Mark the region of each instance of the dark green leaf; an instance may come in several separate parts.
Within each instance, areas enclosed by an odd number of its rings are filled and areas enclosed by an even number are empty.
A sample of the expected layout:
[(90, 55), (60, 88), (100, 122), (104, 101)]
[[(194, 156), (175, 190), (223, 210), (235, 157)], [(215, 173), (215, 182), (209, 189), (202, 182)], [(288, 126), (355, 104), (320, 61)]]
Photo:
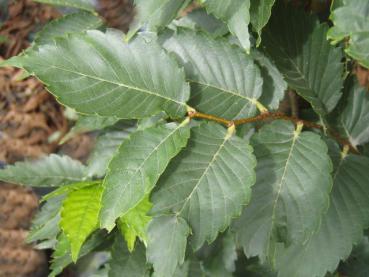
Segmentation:
[(122, 216), (137, 205), (154, 187), (159, 177), (165, 169), (171, 159), (178, 154), (181, 149), (186, 145), (190, 133), (187, 119), (183, 123), (179, 124), (170, 123), (159, 127), (154, 127), (133, 133), (128, 140), (125, 140), (110, 163), (108, 172), (104, 182), (104, 192), (102, 202), (103, 207), (100, 214), (101, 226), (110, 230), (114, 227), (116, 219)]
[(265, 126), (256, 134), (252, 138), (252, 145), (254, 146), (258, 164), (256, 168), (257, 181), (254, 187), (250, 205), (246, 207), (241, 217), (235, 224), (238, 240), (243, 247), (246, 256), (259, 256), (262, 262), (266, 260), (274, 263), (275, 255), (275, 250), (277, 243), (305, 242), (318, 228), (322, 216), (329, 206), (329, 194), (332, 184), (332, 179), (330, 175), (333, 168), (327, 152), (327, 147), (318, 135), (311, 132), (301, 132), (301, 124), (295, 129), (292, 123), (281, 121), (276, 121), (271, 124)]
[(28, 186), (40, 187), (59, 186), (64, 185), (68, 183), (80, 181), (84, 179), (85, 172), (85, 168), (79, 161), (71, 159), (67, 156), (60, 156), (53, 154), (51, 155), (36, 161), (32, 161), (18, 162), (13, 165), (9, 165), (4, 169), (0, 171), (0, 180), (7, 182)]
[(251, 6), (250, 7), (250, 19), (254, 30), (257, 32), (258, 36), (257, 41), (257, 45), (259, 45), (261, 41), (261, 30), (264, 28), (268, 21), (271, 15), (271, 11), (274, 4), (275, 0), (253, 0), (251, 1), (250, 2)]
[(225, 230), (233, 218), (240, 214), (244, 205), (248, 203), (251, 193), (251, 187), (255, 181), (255, 174), (254, 170), (256, 163), (252, 148), (242, 139), (232, 134), (232, 127), (228, 130), (214, 123), (200, 125), (192, 129), (191, 136), (188, 146), (174, 159), (159, 181), (160, 189), (153, 194), (152, 199), (153, 205), (152, 214), (174, 214), (187, 220), (192, 230), (192, 243), (194, 249), (199, 249), (205, 241), (212, 242), (217, 237), (218, 233)]

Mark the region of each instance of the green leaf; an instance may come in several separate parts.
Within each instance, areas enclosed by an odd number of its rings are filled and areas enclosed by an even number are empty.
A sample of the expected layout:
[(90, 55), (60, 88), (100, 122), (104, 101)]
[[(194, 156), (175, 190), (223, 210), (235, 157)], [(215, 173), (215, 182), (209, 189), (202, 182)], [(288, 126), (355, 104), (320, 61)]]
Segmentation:
[(206, 10), (201, 8), (202, 9), (196, 9), (192, 11), (185, 16), (173, 22), (175, 27), (179, 27), (188, 28), (194, 30), (204, 31), (209, 33), (210, 36), (215, 38), (220, 37), (228, 33), (228, 29), (226, 25), (220, 20), (211, 15), (207, 14)]
[(30, 243), (38, 241), (48, 240), (52, 240), (56, 241), (56, 238), (60, 230), (59, 226), (60, 216), (60, 211), (64, 197), (60, 196), (55, 198), (51, 199), (45, 203), (32, 221), (32, 226), (30, 231), (27, 237), (27, 243)]
[(172, 277), (176, 269), (176, 267), (184, 262), (185, 252), (187, 242), (187, 238), (190, 233), (190, 228), (183, 218), (174, 216), (161, 216), (155, 218), (150, 222), (148, 232), (148, 241), (147, 252), (146, 252), (148, 261), (152, 263), (154, 267), (154, 277)]
[[(58, 238), (58, 241), (55, 247), (55, 249), (52, 255), (52, 260), (50, 268), (52, 270), (48, 277), (54, 277), (58, 276), (63, 270), (65, 268), (73, 262), (71, 256), (70, 243), (66, 235), (62, 233)], [(105, 232), (96, 232), (91, 235), (83, 245), (79, 254), (79, 258), (83, 257), (98, 247), (102, 245), (110, 242), (110, 238)]]
[(9, 165), (4, 169), (0, 171), (0, 180), (6, 182), (29, 186), (38, 187), (61, 186), (68, 183), (80, 181), (84, 178), (85, 172), (85, 168), (79, 161), (71, 159), (67, 156), (60, 156), (53, 154), (36, 161), (32, 161), (18, 162), (13, 165)]
[(275, 249), (278, 242), (289, 244), (293, 242), (305, 242), (318, 228), (322, 215), (327, 210), (329, 203), (329, 194), (332, 184), (332, 179), (330, 175), (333, 168), (327, 152), (327, 147), (318, 135), (311, 132), (301, 132), (301, 124), (295, 129), (292, 123), (283, 121), (277, 121), (265, 126), (251, 138), (258, 164), (256, 168), (257, 181), (254, 187), (251, 202), (245, 209), (240, 219), (238, 219), (234, 227), (237, 233), (238, 240), (241, 244), (247, 257), (258, 255), (262, 262), (267, 260), (273, 264), (275, 257)]
[(115, 124), (119, 121), (119, 118), (113, 117), (115, 116), (106, 117), (95, 115), (79, 115), (77, 120), (74, 125), (71, 129), (63, 138), (61, 142), (61, 144), (67, 141), (75, 136), (79, 134), (103, 129), (107, 127), (111, 126)]
[(261, 32), (267, 23), (271, 15), (271, 11), (273, 6), (275, 2), (275, 0), (253, 0), (249, 3), (251, 4), (250, 9), (250, 18), (253, 28), (257, 33), (258, 35), (257, 41), (257, 45), (258, 47), (261, 41)]
[(146, 263), (145, 248), (140, 242), (137, 246), (133, 253), (127, 249), (127, 246), (122, 237), (118, 232), (116, 235), (115, 241), (112, 247), (111, 254), (111, 259), (109, 263), (109, 268), (110, 266), (108, 277), (120, 277), (124, 276), (131, 277), (149, 277), (149, 267)]
[(275, 65), (266, 55), (259, 51), (255, 50), (251, 52), (251, 55), (256, 62), (256, 63), (260, 68), (261, 76), (263, 80), (262, 94), (259, 101), (271, 109), (276, 110), (279, 106), (280, 101), (284, 98), (285, 92), (287, 89), (287, 84), (282, 74)]
[(135, 131), (135, 127), (128, 127), (121, 131), (108, 131), (103, 133), (97, 137), (96, 143), (94, 148), (88, 160), (87, 171), (87, 175), (91, 177), (96, 176), (101, 177), (105, 175), (107, 170), (108, 165), (114, 155), (118, 150), (123, 141), (128, 138), (131, 133)]
[(363, 237), (360, 243), (355, 247), (350, 256), (342, 265), (339, 269), (345, 276), (363, 277), (369, 275), (369, 266), (368, 262), (369, 258), (369, 241), (367, 236), (366, 236), (364, 237)]
[(91, 115), (110, 116), (132, 119), (150, 116), (164, 110), (172, 117), (180, 117), (186, 113), (186, 102), (189, 96), (189, 85), (185, 82), (183, 71), (179, 69), (175, 61), (168, 57), (163, 50), (159, 47), (154, 39), (139, 36), (129, 44), (123, 42), (121, 35), (113, 32), (88, 31), (84, 34), (76, 34), (57, 39), (54, 45), (42, 45), (35, 51), (31, 51), (23, 56), (14, 58), (8, 61), (9, 65), (21, 66), (29, 72), (34, 74), (42, 81), (61, 103), (74, 109), (78, 112)]
[(73, 13), (52, 21), (45, 25), (43, 29), (39, 32), (37, 34), (35, 38), (35, 44), (38, 45), (54, 43), (54, 39), (58, 37), (65, 37), (69, 34), (77, 33), (81, 33), (88, 30), (95, 29), (101, 27), (103, 23), (100, 18), (88, 12), (80, 12), (78, 13)]
[(369, 185), (369, 158), (356, 155), (341, 155), (337, 145), (331, 151), (331, 156), (335, 165), (334, 180), (333, 189), (330, 196), (330, 206), (328, 211), (324, 216), (322, 220), (320, 230), (308, 241), (301, 245), (293, 245), (286, 249), (280, 248), (277, 252), (277, 267), (280, 276), (293, 276), (304, 277), (319, 276), (324, 277), (327, 271), (334, 272), (340, 260), (346, 259), (351, 252), (353, 244), (357, 244), (361, 240), (363, 233), (363, 229), (369, 227)]
[(216, 17), (226, 22), (231, 33), (236, 36), (239, 40), (243, 48), (245, 48), (248, 52), (250, 49), (250, 37), (249, 33), (248, 26), (250, 22), (250, 15), (249, 11), (250, 7), (250, 0), (206, 0), (204, 4), (208, 12), (212, 14)]
[(369, 95), (365, 88), (356, 83), (349, 91), (349, 95), (348, 102), (340, 117), (340, 123), (341, 127), (353, 146), (362, 145), (369, 142), (369, 124), (368, 126), (369, 119)]
[(333, 110), (342, 95), (341, 89), (343, 85), (343, 73), (344, 69), (341, 61), (343, 56), (340, 48), (336, 48), (331, 46), (326, 39), (326, 34), (328, 27), (326, 24), (319, 24), (317, 19), (313, 16), (305, 14), (303, 11), (285, 7), (279, 3), (274, 9), (269, 23), (263, 32), (263, 43), (268, 53), (284, 76), (289, 86), (295, 90), (301, 96), (311, 104), (313, 108), (319, 115), (324, 116)]
[(177, 155), (186, 144), (190, 134), (187, 119), (181, 124), (170, 123), (159, 127), (154, 127), (135, 132), (131, 135), (129, 139), (125, 140), (112, 160), (109, 165), (108, 172), (104, 181), (104, 192), (102, 200), (102, 208), (100, 216), (101, 226), (109, 230), (114, 227), (116, 219), (122, 216), (137, 205), (154, 187), (159, 177), (165, 169), (172, 158)]
[(42, 3), (59, 6), (65, 7), (69, 7), (84, 10), (94, 12), (94, 1), (92, 0), (33, 0), (36, 2)]
[(82, 245), (86, 239), (98, 226), (98, 217), (101, 205), (101, 197), (103, 189), (101, 185), (96, 185), (83, 188), (69, 193), (65, 200), (63, 202), (60, 226), (70, 242), (71, 246), (71, 252), (72, 260), (76, 263), (79, 252)]
[(253, 116), (256, 112), (257, 99), (261, 96), (263, 80), (261, 78), (259, 69), (254, 63), (251, 57), (242, 52), (242, 50), (232, 46), (225, 40), (215, 40), (206, 34), (200, 33), (196, 33), (186, 30), (178, 30), (178, 32), (165, 40), (163, 43), (164, 48), (175, 54), (179, 63), (184, 67), (188, 81), (191, 83), (191, 98), (189, 102), (190, 105), (202, 112), (219, 116), (224, 118), (231, 119)]
[(147, 215), (148, 211), (152, 208), (152, 204), (149, 199), (149, 194), (144, 199), (128, 212), (118, 220), (118, 225), (127, 243), (128, 249), (131, 253), (135, 247), (135, 243), (137, 236), (146, 246), (147, 242), (147, 226), (151, 219), (151, 217)]
[(249, 202), (251, 187), (255, 181), (255, 169), (256, 161), (250, 145), (239, 137), (232, 136), (232, 127), (228, 130), (214, 123), (200, 125), (192, 129), (191, 136), (188, 145), (172, 162), (159, 181), (160, 188), (152, 196), (153, 207), (152, 214), (174, 214), (187, 220), (193, 232), (192, 237), (192, 245), (195, 250), (199, 249), (206, 240), (210, 243), (217, 237), (218, 233), (225, 230), (233, 218), (240, 214), (244, 205)]
[(330, 18), (334, 25), (329, 31), (327, 35), (329, 39), (333, 40), (333, 43), (337, 43), (345, 38), (349, 38), (348, 45), (345, 50), (347, 54), (356, 60), (362, 65), (369, 68), (369, 55), (368, 51), (369, 47), (369, 2), (366, 0), (361, 0), (351, 1), (345, 0), (340, 6), (332, 11)]
[(156, 31), (160, 27), (168, 25), (177, 15), (181, 8), (185, 6), (189, 1), (185, 0), (134, 0), (137, 14), (134, 21), (130, 26), (130, 30), (127, 35), (126, 39), (128, 40), (135, 35), (138, 30), (144, 27), (146, 31)]

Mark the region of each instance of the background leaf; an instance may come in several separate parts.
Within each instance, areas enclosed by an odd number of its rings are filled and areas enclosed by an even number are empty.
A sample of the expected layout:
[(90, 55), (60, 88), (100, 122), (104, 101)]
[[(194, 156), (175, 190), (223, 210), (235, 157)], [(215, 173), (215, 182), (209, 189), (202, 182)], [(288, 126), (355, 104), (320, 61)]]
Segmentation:
[(366, 157), (354, 155), (341, 156), (339, 148), (335, 144), (331, 149), (330, 153), (335, 165), (334, 180), (333, 189), (330, 196), (330, 206), (327, 213), (323, 217), (319, 231), (311, 237), (311, 239), (303, 244), (294, 244), (285, 250), (283, 248), (279, 248), (276, 254), (277, 260), (277, 266), (280, 276), (292, 276), (305, 277), (318, 276), (324, 277), (327, 271), (334, 272), (341, 258), (346, 259), (352, 250), (352, 246), (361, 240), (363, 233), (363, 229), (369, 227), (369, 213), (368, 215), (369, 204), (368, 200), (369, 194), (369, 178), (368, 174), (369, 168), (369, 159)]
[(369, 2), (365, 0), (359, 0), (353, 1), (345, 0), (332, 11), (330, 18), (334, 25), (329, 31), (327, 35), (329, 39), (333, 40), (333, 43), (337, 43), (345, 38), (349, 38), (348, 45), (345, 50), (347, 54), (356, 60), (362, 65), (369, 68), (369, 55), (368, 51), (369, 47)]
[(140, 242), (137, 246), (133, 253), (130, 253), (124, 240), (122, 236), (118, 232), (116, 235), (115, 241), (112, 247), (111, 254), (111, 260), (109, 263), (109, 268), (110, 266), (108, 277), (120, 277), (124, 276), (135, 277), (146, 277), (150, 276), (149, 271), (149, 267), (146, 263), (145, 247)]
[(41, 31), (37, 33), (34, 42), (37, 45), (48, 44), (53, 43), (55, 38), (60, 37), (65, 37), (69, 34), (77, 33), (81, 33), (88, 30), (96, 29), (102, 26), (103, 24), (102, 20), (98, 17), (88, 12), (79, 12), (77, 13), (73, 13), (52, 21), (45, 25)]
[(350, 90), (347, 104), (344, 109), (340, 116), (340, 126), (343, 130), (344, 134), (348, 137), (350, 141), (353, 146), (362, 145), (369, 142), (369, 124), (368, 126), (369, 118), (369, 95), (365, 88), (359, 86), (359, 84), (355, 83)]
[(178, 61), (184, 68), (186, 73), (186, 77), (191, 85), (191, 97), (189, 104), (200, 111), (229, 119), (234, 119), (252, 116), (256, 113), (256, 103), (262, 92), (262, 81), (259, 70), (251, 58), (236, 47), (232, 46), (225, 40), (215, 40), (205, 34), (199, 33), (195, 33), (185, 30), (179, 30), (177, 33), (164, 40), (163, 45), (168, 51), (174, 53)]
[(270, 21), (263, 33), (263, 43), (268, 53), (284, 76), (289, 86), (295, 90), (301, 96), (311, 104), (313, 108), (319, 115), (324, 116), (334, 109), (342, 94), (341, 89), (343, 85), (343, 64), (341, 61), (343, 56), (340, 48), (336, 48), (331, 46), (326, 39), (326, 33), (329, 27), (325, 24), (319, 24), (316, 18), (300, 10), (290, 8), (280, 4), (275, 6)]
[(71, 245), (71, 255), (74, 262), (77, 260), (80, 249), (86, 239), (98, 226), (98, 217), (101, 205), (101, 197), (103, 189), (101, 185), (96, 185), (83, 188), (79, 190), (69, 193), (63, 202), (60, 225), (63, 231), (66, 235)]
[(190, 233), (190, 229), (185, 220), (180, 217), (172, 216), (161, 216), (153, 219), (149, 225), (148, 236), (147, 257), (148, 261), (152, 263), (154, 267), (154, 277), (171, 277), (175, 271), (177, 266), (184, 262), (185, 252), (187, 241), (187, 237)]
[(183, 8), (190, 1), (186, 0), (134, 0), (137, 13), (133, 23), (131, 24), (129, 33), (127, 35), (127, 39), (129, 39), (141, 28), (145, 28), (146, 31), (154, 31), (161, 27), (168, 25), (177, 15), (181, 8)]
[(241, 213), (243, 205), (248, 203), (251, 192), (251, 187), (255, 181), (255, 174), (254, 170), (256, 163), (252, 148), (241, 138), (234, 136), (223, 127), (214, 123), (207, 123), (193, 128), (188, 145), (172, 162), (158, 182), (159, 188), (152, 196), (153, 208), (151, 213), (155, 215), (160, 214), (174, 214), (187, 220), (192, 230), (192, 245), (195, 250), (199, 249), (207, 239), (209, 243), (215, 240), (219, 232), (224, 231), (228, 226), (233, 218)]
[(204, 4), (208, 12), (212, 14), (216, 17), (226, 22), (231, 33), (235, 35), (239, 40), (243, 48), (245, 48), (248, 53), (251, 47), (248, 26), (250, 22), (250, 15), (249, 11), (250, 7), (250, 0), (205, 0)]
[(271, 11), (273, 6), (275, 2), (275, 0), (254, 0), (250, 1), (251, 6), (250, 7), (250, 18), (253, 28), (257, 33), (258, 35), (257, 42), (257, 46), (260, 44), (261, 40), (261, 30), (264, 28), (268, 21), (271, 15)]
[(71, 159), (67, 156), (60, 156), (53, 154), (36, 161), (32, 161), (18, 162), (13, 165), (9, 165), (4, 169), (0, 171), (0, 180), (6, 182), (29, 186), (38, 187), (61, 186), (68, 183), (80, 181), (84, 179), (85, 172), (85, 168), (79, 161)]
[(150, 116), (164, 110), (172, 117), (183, 116), (186, 111), (186, 102), (189, 96), (189, 86), (184, 80), (184, 74), (173, 60), (169, 58), (153, 39), (138, 37), (129, 44), (123, 42), (121, 35), (113, 32), (104, 33), (97, 31), (88, 31), (84, 34), (71, 35), (67, 38), (59, 38), (55, 44), (40, 46), (37, 51), (31, 51), (22, 56), (11, 59), (8, 64), (22, 67), (36, 75), (48, 88), (61, 103), (74, 109), (78, 112), (91, 115), (110, 116), (132, 119)]
[(240, 219), (236, 221), (235, 228), (238, 240), (243, 247), (247, 257), (258, 256), (263, 264), (267, 260), (273, 264), (275, 257), (275, 250), (277, 243), (305, 242), (318, 229), (321, 218), (328, 208), (329, 193), (332, 185), (332, 179), (330, 175), (333, 168), (327, 152), (327, 147), (317, 134), (310, 132), (302, 132), (298, 127), (295, 131), (293, 123), (282, 121), (276, 121), (261, 128), (258, 133), (253, 136), (251, 141), (255, 149), (255, 153), (258, 163), (256, 169), (256, 183), (254, 187), (251, 202), (245, 209)]
[(35, 0), (33, 1), (37, 2), (54, 5), (59, 6), (75, 8), (92, 12), (94, 12), (94, 7), (93, 0)]
[(104, 182), (104, 191), (102, 201), (102, 208), (100, 216), (101, 226), (110, 230), (114, 227), (116, 219), (122, 216), (137, 205), (154, 187), (159, 177), (165, 169), (169, 162), (186, 144), (190, 133), (188, 125), (188, 121), (185, 121), (179, 125), (172, 123), (158, 127), (154, 127), (133, 133), (128, 140), (125, 140), (110, 163), (108, 172)]

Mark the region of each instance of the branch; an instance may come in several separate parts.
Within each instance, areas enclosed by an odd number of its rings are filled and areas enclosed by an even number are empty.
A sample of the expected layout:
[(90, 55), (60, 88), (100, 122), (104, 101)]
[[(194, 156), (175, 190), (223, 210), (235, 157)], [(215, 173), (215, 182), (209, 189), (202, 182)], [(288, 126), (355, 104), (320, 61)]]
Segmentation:
[(278, 112), (265, 112), (253, 117), (234, 120), (229, 120), (219, 117), (212, 115), (202, 113), (192, 110), (188, 112), (189, 118), (198, 118), (205, 119), (219, 123), (229, 127), (234, 125), (235, 126), (256, 122), (268, 120), (275, 120), (280, 119), (290, 121), (296, 125), (301, 123), (305, 126), (309, 128), (325, 131), (333, 138), (343, 147), (348, 147), (352, 153), (359, 154), (357, 150), (348, 140), (341, 137), (337, 132), (330, 130), (326, 130), (324, 126), (316, 123), (304, 120), (298, 118), (293, 116), (288, 116), (282, 113)]

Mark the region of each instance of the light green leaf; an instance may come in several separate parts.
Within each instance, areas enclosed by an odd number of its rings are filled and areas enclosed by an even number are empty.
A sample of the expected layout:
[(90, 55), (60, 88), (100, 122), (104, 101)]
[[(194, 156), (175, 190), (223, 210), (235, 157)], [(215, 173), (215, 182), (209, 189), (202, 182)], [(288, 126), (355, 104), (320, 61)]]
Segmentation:
[(194, 30), (204, 31), (209, 33), (212, 38), (221, 37), (229, 32), (227, 27), (224, 23), (213, 16), (208, 14), (205, 9), (196, 9), (192, 11), (185, 16), (173, 22), (175, 27), (179, 27), (188, 28)]
[(61, 196), (51, 199), (45, 203), (32, 221), (32, 226), (27, 238), (27, 243), (29, 243), (46, 240), (55, 240), (60, 230), (59, 226), (60, 216), (60, 211), (64, 197), (65, 196)]
[(47, 194), (42, 197), (41, 202), (46, 201), (52, 198), (58, 197), (80, 189), (85, 188), (90, 186), (101, 185), (101, 181), (99, 180), (95, 181), (86, 181), (74, 183), (62, 186)]
[(184, 80), (184, 73), (178, 67), (174, 60), (168, 57), (162, 49), (157, 45), (155, 40), (139, 36), (129, 44), (123, 42), (122, 37), (113, 32), (88, 31), (84, 34), (77, 34), (71, 35), (67, 38), (60, 38), (52, 45), (44, 45), (39, 47), (37, 51), (31, 51), (22, 56), (11, 59), (6, 63), (15, 66), (21, 66), (29, 72), (34, 74), (42, 81), (61, 103), (74, 109), (78, 112), (91, 115), (96, 114), (102, 116), (112, 116), (131, 119), (147, 117), (164, 110), (172, 117), (179, 117), (184, 115), (186, 111), (186, 102), (189, 96), (189, 86)]
[(160, 176), (167, 166), (169, 162), (186, 144), (190, 133), (187, 119), (183, 123), (179, 124), (170, 123), (159, 127), (154, 127), (133, 133), (128, 140), (125, 140), (112, 160), (109, 165), (108, 172), (104, 181), (104, 192), (102, 200), (102, 208), (100, 216), (101, 226), (109, 230), (114, 227), (116, 219), (122, 216), (132, 209), (152, 190)]
[(369, 2), (366, 0), (358, 0), (354, 1), (344, 0), (340, 6), (333, 10), (330, 17), (334, 25), (329, 31), (327, 35), (329, 39), (333, 40), (333, 43), (337, 43), (345, 38), (349, 38), (348, 45), (345, 50), (347, 54), (356, 60), (362, 65), (369, 68)]
[(73, 13), (52, 21), (45, 25), (41, 31), (36, 34), (35, 40), (35, 44), (38, 45), (54, 43), (54, 39), (58, 37), (65, 37), (69, 34), (77, 33), (81, 33), (85, 31), (99, 28), (103, 24), (102, 20), (98, 17), (88, 12), (81, 12), (77, 13)]
[(192, 129), (191, 136), (188, 145), (173, 161), (159, 180), (160, 189), (153, 194), (152, 199), (153, 205), (152, 214), (168, 214), (172, 213), (187, 220), (193, 232), (192, 241), (193, 249), (198, 250), (206, 240), (210, 243), (215, 240), (219, 232), (224, 231), (228, 226), (233, 218), (240, 214), (244, 205), (248, 203), (251, 192), (251, 187), (255, 181), (255, 170), (256, 160), (252, 153), (252, 149), (247, 142), (236, 136), (232, 136), (231, 129), (227, 130), (221, 126), (214, 123), (200, 125)]
[(261, 32), (267, 23), (271, 15), (272, 8), (275, 2), (275, 0), (253, 0), (251, 1), (250, 2), (251, 6), (250, 7), (250, 18), (253, 28), (257, 33), (258, 35), (257, 41), (257, 45), (258, 47), (261, 41)]
[(144, 199), (128, 212), (118, 220), (118, 225), (127, 243), (128, 249), (131, 253), (135, 247), (135, 243), (137, 236), (146, 246), (147, 242), (147, 226), (151, 219), (151, 217), (147, 215), (148, 211), (152, 208), (152, 204), (149, 199), (149, 194)]
[(326, 39), (326, 33), (329, 27), (325, 24), (319, 24), (317, 18), (311, 15), (307, 15), (301, 10), (289, 8), (279, 4), (274, 9), (269, 23), (263, 32), (263, 43), (266, 47), (266, 51), (275, 62), (278, 68), (284, 76), (289, 86), (295, 90), (298, 94), (311, 103), (313, 108), (319, 115), (324, 116), (333, 110), (342, 95), (341, 89), (343, 85), (343, 74), (344, 70), (342, 61), (342, 49), (331, 46)]
[(181, 265), (184, 261), (186, 246), (187, 242), (187, 238), (190, 233), (190, 229), (185, 220), (180, 217), (172, 216), (161, 216), (155, 218), (150, 222), (148, 232), (148, 241), (147, 252), (146, 252), (148, 261), (152, 263), (154, 267), (154, 277), (172, 277), (176, 269), (177, 265)]
[(340, 260), (346, 259), (351, 252), (353, 244), (357, 244), (361, 239), (363, 235), (363, 229), (369, 227), (369, 185), (369, 158), (361, 156), (348, 154), (342, 156), (338, 147), (335, 145), (331, 152), (331, 156), (335, 165), (334, 180), (333, 188), (330, 198), (330, 206), (328, 211), (324, 216), (322, 220), (320, 230), (308, 241), (303, 245), (293, 245), (285, 250), (281, 246), (276, 253), (277, 261), (277, 267), (280, 276), (303, 277), (324, 277), (327, 271), (334, 272)]
[(356, 83), (353, 86), (349, 92), (348, 102), (340, 117), (340, 126), (343, 130), (353, 146), (362, 145), (369, 142), (369, 95), (365, 88)]
[(146, 31), (156, 31), (160, 27), (168, 25), (177, 15), (181, 8), (185, 6), (189, 1), (185, 0), (135, 0), (136, 12), (137, 14), (131, 26), (126, 38), (128, 40), (135, 35), (136, 32), (141, 28), (145, 28)]
[(92, 0), (33, 0), (36, 2), (42, 3), (59, 6), (68, 7), (84, 10), (92, 12), (94, 12), (94, 1)]
[(116, 235), (115, 241), (112, 247), (111, 254), (111, 259), (109, 263), (109, 268), (110, 266), (108, 277), (121, 277), (125, 276), (130, 277), (146, 277), (150, 276), (149, 271), (149, 267), (146, 263), (145, 247), (140, 242), (137, 246), (133, 253), (127, 249), (127, 246), (122, 237), (118, 232)]
[(203, 33), (196, 33), (186, 30), (178, 30), (178, 32), (166, 39), (163, 43), (164, 48), (175, 54), (179, 63), (184, 67), (188, 81), (191, 83), (191, 98), (189, 102), (190, 105), (202, 112), (215, 115), (229, 119), (234, 119), (253, 116), (256, 112), (257, 99), (261, 96), (263, 80), (261, 78), (259, 69), (254, 63), (251, 57), (242, 52), (242, 50), (232, 46), (225, 40), (215, 40), (209, 36)]
[(96, 176), (101, 177), (105, 175), (107, 170), (108, 165), (111, 160), (116, 152), (118, 151), (119, 147), (123, 142), (136, 128), (132, 126), (133, 127), (128, 127), (121, 131), (108, 131), (103, 133), (97, 137), (96, 143), (94, 148), (88, 160), (87, 171), (87, 175), (91, 177)]
[(83, 188), (69, 193), (63, 203), (61, 214), (61, 219), (60, 224), (61, 228), (66, 235), (70, 243), (72, 260), (76, 262), (82, 245), (90, 234), (98, 227), (98, 217), (101, 205), (101, 197), (103, 189), (101, 185), (96, 185)]
[(231, 33), (236, 36), (239, 40), (243, 48), (245, 48), (248, 52), (250, 49), (250, 37), (249, 33), (248, 26), (250, 22), (250, 15), (249, 11), (250, 7), (250, 0), (206, 0), (204, 4), (208, 12), (212, 14), (216, 17), (226, 22)]
[(60, 156), (52, 154), (37, 161), (32, 161), (18, 162), (13, 165), (9, 165), (4, 169), (0, 171), (0, 180), (6, 182), (29, 186), (38, 187), (61, 186), (68, 183), (80, 181), (84, 179), (85, 172), (85, 168), (79, 161), (71, 159), (67, 156)]
[(287, 89), (287, 84), (282, 74), (275, 65), (266, 55), (259, 51), (255, 50), (251, 52), (251, 55), (256, 62), (257, 65), (259, 65), (261, 74), (263, 81), (262, 94), (259, 100), (264, 105), (271, 109), (276, 110), (279, 106), (280, 101), (284, 98), (285, 92)]
[(234, 228), (237, 233), (238, 240), (243, 247), (247, 257), (258, 255), (262, 262), (267, 261), (274, 263), (276, 243), (306, 242), (318, 228), (321, 218), (328, 208), (329, 202), (329, 194), (332, 184), (332, 179), (330, 175), (333, 168), (327, 152), (327, 147), (318, 135), (311, 132), (301, 132), (301, 124), (295, 129), (292, 123), (283, 121), (276, 121), (271, 124), (265, 126), (256, 134), (252, 138), (252, 143), (258, 163), (256, 170), (257, 181), (254, 187), (250, 205), (246, 207), (240, 219), (236, 221)]

